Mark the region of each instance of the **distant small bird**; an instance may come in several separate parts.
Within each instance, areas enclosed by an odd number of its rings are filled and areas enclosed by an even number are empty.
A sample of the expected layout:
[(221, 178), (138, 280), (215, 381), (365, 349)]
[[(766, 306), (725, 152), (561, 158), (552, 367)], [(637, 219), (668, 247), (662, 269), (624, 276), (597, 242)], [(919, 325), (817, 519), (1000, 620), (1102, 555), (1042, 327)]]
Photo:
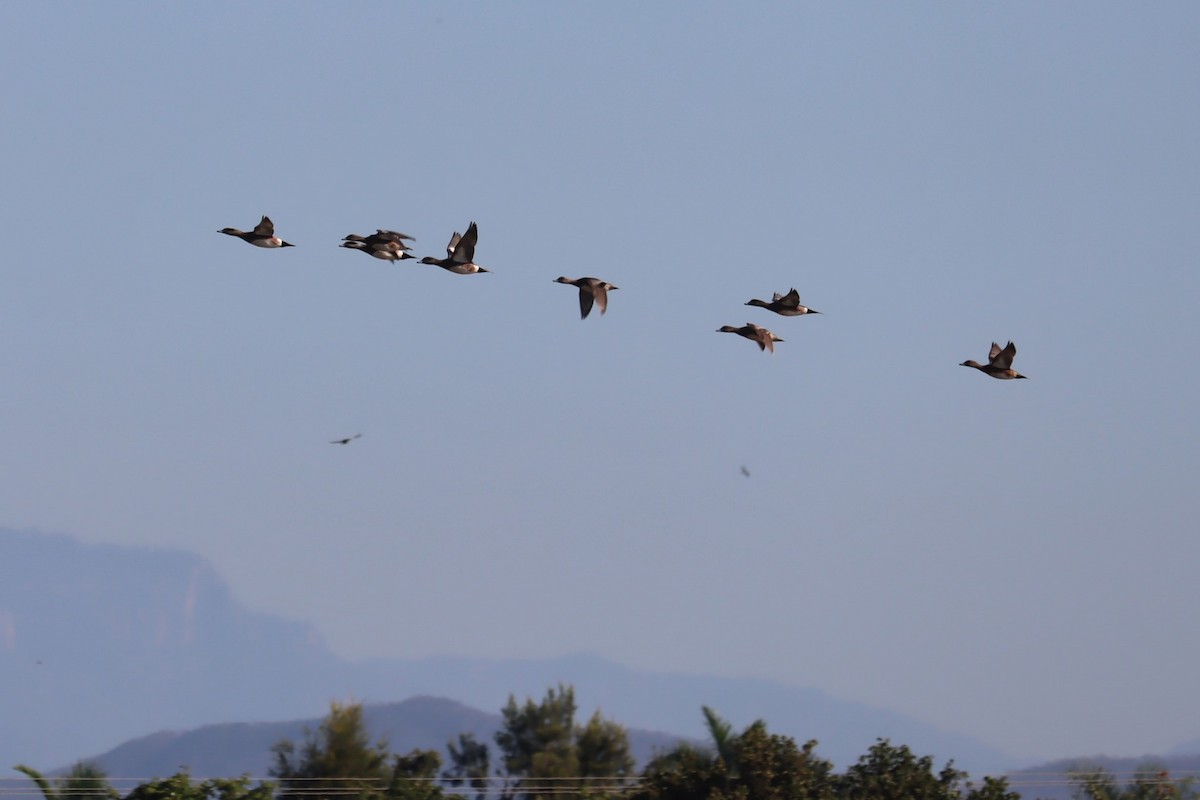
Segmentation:
[(346, 438), (337, 440), (333, 440), (328, 443), (332, 444), (345, 445), (352, 441), (362, 437), (362, 433), (358, 433), (354, 435)]
[(975, 368), (994, 378), (1005, 380), (1010, 379), (1024, 379), (1028, 376), (1021, 375), (1010, 367), (1016, 354), (1016, 345), (1010, 340), (1002, 350), (997, 343), (993, 342), (989, 353), (988, 364), (982, 365), (972, 360), (963, 361), (960, 365)]
[(472, 274), (481, 272), (491, 271), (473, 262), (474, 253), (478, 237), (476, 222), (471, 221), (465, 235), (455, 231), (452, 236), (447, 247), (447, 257), (443, 259), (427, 256), (421, 259), (421, 263), (436, 265), (456, 274)]
[(601, 315), (605, 314), (607, 303), (607, 291), (620, 288), (597, 278), (591, 277), (583, 277), (576, 279), (572, 279), (565, 277), (558, 277), (554, 282), (572, 285), (579, 288), (579, 299), (581, 314), (581, 319), (586, 319), (593, 307), (593, 301), (598, 307)]
[(746, 477), (750, 477), (751, 473), (745, 465), (742, 465), (740, 469), (742, 475)]
[(244, 241), (259, 247), (270, 248), (293, 247), (291, 243), (284, 241), (274, 235), (274, 224), (265, 214), (258, 225), (252, 231), (247, 232), (231, 227), (223, 228), (219, 232), (240, 238)]
[(394, 231), (379, 229), (376, 233), (365, 237), (357, 234), (350, 234), (344, 237), (343, 242), (340, 247), (359, 250), (376, 258), (393, 262), (401, 260), (416, 258), (408, 252), (411, 248), (404, 240), (414, 240), (412, 236)]
[(785, 296), (778, 293), (773, 293), (773, 300), (769, 303), (759, 299), (753, 299), (744, 304), (746, 305), (762, 307), (784, 316), (792, 316), (808, 314), (816, 314), (820, 312), (800, 304), (800, 299), (796, 289), (792, 288)]
[(783, 342), (783, 340), (767, 329), (749, 322), (745, 326), (737, 327), (726, 325), (716, 331), (734, 333), (757, 343), (761, 350), (768, 350), (774, 353), (774, 342)]

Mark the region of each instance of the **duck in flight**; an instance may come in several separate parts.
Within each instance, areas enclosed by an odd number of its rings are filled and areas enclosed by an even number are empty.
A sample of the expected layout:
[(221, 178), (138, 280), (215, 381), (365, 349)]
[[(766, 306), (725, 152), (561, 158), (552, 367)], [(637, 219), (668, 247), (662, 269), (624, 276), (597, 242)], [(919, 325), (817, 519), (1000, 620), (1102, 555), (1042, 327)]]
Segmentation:
[(380, 229), (376, 233), (366, 236), (351, 234), (345, 236), (340, 247), (359, 250), (376, 258), (393, 262), (414, 258), (408, 251), (412, 249), (405, 240), (415, 240), (411, 236), (398, 232)]
[(356, 439), (361, 438), (362, 434), (358, 433), (354, 435), (346, 438), (335, 440), (330, 441), (331, 444), (345, 445)]
[(579, 290), (579, 300), (581, 315), (581, 319), (586, 319), (595, 304), (599, 309), (601, 315), (605, 314), (607, 303), (607, 291), (620, 288), (597, 278), (591, 277), (584, 277), (573, 279), (565, 277), (557, 277), (555, 282), (576, 286)]
[(421, 263), (436, 265), (456, 274), (471, 274), (491, 271), (473, 262), (474, 253), (478, 237), (478, 233), (476, 223), (472, 221), (464, 235), (454, 231), (447, 247), (447, 257), (443, 259), (427, 256), (421, 259)]
[(774, 353), (774, 343), (785, 341), (767, 329), (749, 322), (743, 327), (734, 327), (726, 324), (716, 331), (734, 333), (757, 343), (761, 350), (768, 350)]
[(802, 305), (797, 290), (793, 287), (785, 296), (774, 292), (772, 301), (768, 302), (758, 299), (750, 299), (745, 305), (762, 307), (784, 316), (794, 316), (808, 314), (816, 314), (820, 312)]
[(219, 232), (239, 238), (257, 247), (270, 248), (293, 247), (294, 245), (275, 236), (273, 223), (265, 214), (258, 225), (251, 231), (247, 232), (231, 227), (222, 228)]
[(963, 361), (960, 365), (975, 368), (994, 378), (1005, 380), (1010, 379), (1024, 379), (1028, 377), (1017, 372), (1010, 367), (1016, 354), (1016, 345), (1010, 340), (1003, 349), (996, 343), (992, 342), (987, 365), (982, 365), (972, 360)]

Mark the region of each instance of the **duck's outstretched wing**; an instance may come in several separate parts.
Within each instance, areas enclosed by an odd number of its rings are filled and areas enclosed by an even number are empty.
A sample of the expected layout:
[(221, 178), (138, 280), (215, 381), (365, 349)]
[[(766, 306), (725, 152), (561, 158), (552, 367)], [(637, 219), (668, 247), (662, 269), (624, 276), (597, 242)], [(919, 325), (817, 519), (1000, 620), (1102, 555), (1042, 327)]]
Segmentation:
[(259, 223), (253, 230), (254, 234), (268, 237), (272, 237), (274, 234), (274, 227), (273, 223), (268, 217), (264, 215)]
[[(455, 244), (452, 257), (456, 262), (463, 263), (469, 263), (473, 260), (475, 248), (477, 242), (478, 234), (476, 223), (472, 220), (465, 234), (463, 234)], [(457, 231), (455, 236), (458, 236)]]
[[(594, 302), (598, 298), (586, 284), (579, 287), (579, 300), (581, 315), (581, 319), (586, 319), (593, 307)], [(603, 312), (606, 304), (602, 302), (600, 304), (601, 312)]]
[(597, 306), (601, 314), (606, 313), (607, 303), (607, 285), (602, 281), (597, 281), (593, 286), (593, 295)]
[(1002, 369), (1010, 369), (1013, 360), (1016, 354), (1016, 348), (1013, 342), (1009, 341), (1004, 349), (1000, 349), (997, 343), (993, 343), (989, 356), (989, 364)]
[(800, 303), (800, 298), (798, 292), (795, 288), (791, 288), (787, 294), (777, 298), (777, 302), (782, 306), (793, 308), (799, 307)]

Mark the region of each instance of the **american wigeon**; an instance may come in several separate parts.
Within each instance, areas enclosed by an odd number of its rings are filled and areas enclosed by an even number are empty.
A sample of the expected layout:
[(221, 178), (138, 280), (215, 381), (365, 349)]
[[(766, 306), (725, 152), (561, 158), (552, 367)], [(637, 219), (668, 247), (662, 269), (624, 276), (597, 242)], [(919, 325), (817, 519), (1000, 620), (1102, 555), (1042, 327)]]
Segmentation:
[(800, 304), (800, 300), (797, 289), (793, 288), (785, 296), (774, 292), (772, 301), (768, 302), (758, 299), (753, 299), (747, 302), (746, 305), (762, 307), (784, 316), (792, 316), (808, 314), (816, 314), (820, 312)]
[(583, 277), (576, 279), (564, 277), (557, 277), (555, 282), (576, 286), (579, 290), (579, 299), (581, 315), (581, 319), (586, 319), (592, 309), (594, 302), (601, 314), (605, 314), (607, 303), (607, 291), (620, 288), (597, 278), (591, 277)]
[(391, 243), (368, 244), (364, 241), (343, 241), (340, 247), (359, 250), (376, 258), (393, 262), (416, 257)]
[(293, 247), (291, 243), (284, 241), (274, 235), (274, 224), (265, 214), (258, 225), (251, 231), (247, 232), (231, 227), (223, 228), (219, 232), (240, 238), (244, 241), (259, 247), (270, 248)]
[(774, 342), (782, 342), (783, 340), (767, 329), (748, 322), (745, 326), (736, 327), (725, 325), (716, 331), (734, 333), (757, 343), (761, 350), (768, 350), (774, 353)]
[(1002, 350), (997, 343), (993, 342), (989, 353), (988, 364), (982, 365), (972, 360), (963, 361), (960, 365), (975, 368), (994, 378), (1005, 380), (1010, 379), (1024, 379), (1028, 376), (1021, 375), (1010, 367), (1016, 354), (1016, 345), (1010, 340)]
[(477, 225), (472, 220), (465, 235), (454, 232), (447, 247), (447, 257), (443, 259), (427, 256), (421, 259), (421, 263), (436, 265), (456, 274), (471, 274), (491, 271), (473, 262), (474, 252), (478, 237)]
[(341, 247), (358, 250), (379, 259), (394, 262), (401, 260), (415, 258), (408, 252), (411, 248), (405, 241), (414, 239), (410, 235), (394, 231), (379, 229), (373, 234), (366, 236), (355, 234), (350, 234), (344, 237)]
[(360, 242), (372, 246), (384, 244), (391, 244), (403, 250), (410, 250), (411, 248), (405, 241), (415, 241), (414, 237), (399, 232), (382, 229), (378, 229), (375, 233), (368, 236), (364, 236), (356, 234), (350, 234), (344, 237), (342, 241), (351, 241)]

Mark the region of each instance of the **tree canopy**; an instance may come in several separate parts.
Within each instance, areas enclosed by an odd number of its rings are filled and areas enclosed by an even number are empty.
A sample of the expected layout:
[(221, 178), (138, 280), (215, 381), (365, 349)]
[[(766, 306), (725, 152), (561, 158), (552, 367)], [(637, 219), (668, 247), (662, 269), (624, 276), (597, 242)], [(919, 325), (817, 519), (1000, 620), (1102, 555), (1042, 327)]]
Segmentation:
[(1136, 769), (1131, 780), (1124, 786), (1119, 785), (1115, 777), (1102, 768), (1081, 768), (1071, 772), (1072, 796), (1075, 800), (1165, 800), (1198, 800), (1200, 793), (1196, 788), (1196, 778), (1173, 779), (1165, 765), (1149, 760)]
[[(573, 687), (561, 685), (551, 688), (540, 702), (529, 698), (521, 705), (512, 694), (502, 711), (502, 728), (494, 735), (500, 763), (496, 774), (502, 781), (502, 798), (523, 797), (567, 796), (625, 787), (635, 768), (626, 731), (623, 726), (606, 719), (597, 710), (583, 726), (575, 723), (576, 705)], [(490, 754), (487, 745), (461, 734), (457, 742), (448, 743), (451, 766), (443, 775), (454, 785), (468, 784), (475, 790), (477, 800), (482, 800), (489, 787)]]
[(391, 755), (385, 738), (371, 744), (364, 720), (361, 704), (332, 702), (329, 714), (315, 731), (306, 731), (305, 740), (297, 754), (295, 743), (285, 739), (274, 745), (275, 764), (270, 773), (280, 779), (279, 800), (347, 800), (352, 797), (367, 800), (433, 800), (442, 796), (442, 788), (435, 783), (441, 762), (440, 755), (432, 750), (415, 750), (407, 755)]
[(764, 721), (756, 721), (739, 734), (712, 709), (704, 706), (703, 711), (711, 742), (711, 747), (699, 748), (685, 743), (651, 761), (643, 772), (641, 785), (631, 800), (829, 800), (833, 799), (832, 763), (815, 756), (816, 741), (810, 741), (800, 748), (792, 738), (769, 733)]
[(1018, 794), (1008, 791), (1005, 779), (986, 778), (978, 789), (967, 781), (967, 773), (954, 769), (952, 763), (934, 773), (932, 757), (917, 757), (906, 747), (896, 747), (882, 739), (841, 775), (835, 774), (832, 763), (815, 755), (817, 742), (812, 739), (799, 748), (792, 738), (769, 733), (765, 722), (757, 720), (740, 733), (707, 706), (703, 710), (712, 745), (702, 749), (685, 744), (657, 757), (644, 769), (641, 784), (630, 800), (1018, 800)]
[(96, 765), (85, 761), (78, 761), (65, 776), (56, 779), (52, 785), (40, 772), (23, 764), (14, 766), (13, 769), (24, 774), (37, 785), (45, 800), (115, 800), (120, 794), (109, 784), (106, 773)]

